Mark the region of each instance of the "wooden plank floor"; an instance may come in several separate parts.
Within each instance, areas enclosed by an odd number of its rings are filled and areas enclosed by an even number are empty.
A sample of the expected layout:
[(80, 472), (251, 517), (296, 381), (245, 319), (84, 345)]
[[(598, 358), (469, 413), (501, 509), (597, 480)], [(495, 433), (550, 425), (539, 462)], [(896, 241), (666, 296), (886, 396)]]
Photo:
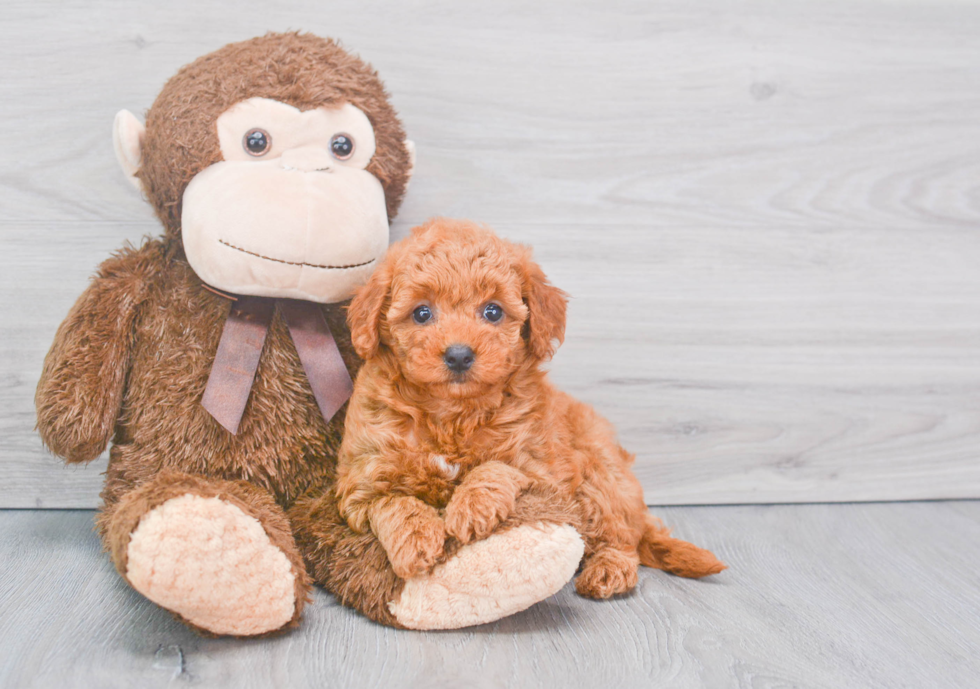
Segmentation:
[(713, 548), (731, 568), (708, 582), (691, 582), (644, 569), (638, 589), (629, 597), (602, 603), (582, 600), (568, 586), (552, 599), (496, 624), (455, 632), (424, 633), (396, 631), (370, 623), (318, 591), (299, 630), (279, 638), (249, 641), (199, 638), (123, 584), (100, 549), (89, 511), (0, 511), (0, 687), (152, 687), (175, 686), (240, 687), (533, 687), (781, 687), (886, 688), (975, 687), (980, 670), (980, 502), (968, 502), (656, 508), (681, 535)]
[(96, 507), (104, 462), (67, 471), (42, 451), (34, 429), (33, 390), (56, 328), (100, 260), (124, 242), (159, 233), (159, 224), (116, 167), (109, 135), (113, 116), (122, 107), (141, 115), (179, 66), (228, 42), (292, 27), (338, 38), (378, 68), (419, 151), (417, 172), (393, 231), (395, 238), (432, 215), (471, 217), (532, 245), (550, 277), (572, 295), (567, 341), (552, 365), (557, 383), (596, 406), (618, 426), (651, 502), (681, 504), (980, 497), (980, 3), (975, 0), (551, 0), (453, 4), (421, 1), (303, 0), (272, 4), (255, 0), (170, 0), (163, 2), (4, 0), (0, 62), (0, 245), (0, 507)]

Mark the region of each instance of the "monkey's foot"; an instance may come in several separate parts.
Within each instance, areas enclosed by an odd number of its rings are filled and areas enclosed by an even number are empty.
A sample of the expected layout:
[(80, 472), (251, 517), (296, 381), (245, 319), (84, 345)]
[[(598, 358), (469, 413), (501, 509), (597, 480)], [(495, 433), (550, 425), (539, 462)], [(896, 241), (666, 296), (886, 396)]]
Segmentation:
[(129, 542), (126, 576), (132, 586), (149, 599), (180, 616), (190, 623), (215, 634), (256, 635), (280, 629), (292, 619), (296, 610), (295, 576), (287, 556), (273, 544), (260, 522), (237, 507), (216, 497), (203, 497), (191, 493), (172, 498), (143, 515)]
[(387, 605), (400, 624), (411, 629), (453, 629), (495, 621), (520, 611), (558, 592), (573, 576), (584, 553), (584, 543), (575, 529), (567, 525), (546, 524), (526, 525), (492, 535), (486, 539), (461, 548), (452, 559), (438, 566), (430, 573), (407, 580), (399, 597)]

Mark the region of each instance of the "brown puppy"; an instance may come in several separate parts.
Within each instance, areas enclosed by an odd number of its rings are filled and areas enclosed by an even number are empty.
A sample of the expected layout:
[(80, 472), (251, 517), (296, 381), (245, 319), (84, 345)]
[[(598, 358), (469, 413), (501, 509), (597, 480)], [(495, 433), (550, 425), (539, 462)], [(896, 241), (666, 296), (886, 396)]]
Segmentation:
[(512, 513), (519, 494), (533, 486), (547, 486), (569, 496), (579, 508), (580, 528), (586, 544), (584, 564), (575, 584), (579, 594), (602, 599), (634, 588), (640, 563), (683, 576), (700, 578), (725, 568), (710, 552), (669, 536), (669, 532), (647, 512), (640, 484), (628, 468), (635, 458), (616, 443), (613, 428), (590, 407), (553, 388), (538, 365), (551, 357), (564, 332), (566, 296), (549, 283), (527, 248), (505, 242), (486, 229), (469, 222), (436, 219), (414, 230), (412, 236), (396, 245), (349, 307), (352, 343), (366, 361), (356, 381), (339, 458), (337, 490), (341, 512), (355, 531), (373, 531), (385, 549), (396, 574), (406, 578), (427, 570), (442, 558), (447, 535), (465, 543), (484, 538)]

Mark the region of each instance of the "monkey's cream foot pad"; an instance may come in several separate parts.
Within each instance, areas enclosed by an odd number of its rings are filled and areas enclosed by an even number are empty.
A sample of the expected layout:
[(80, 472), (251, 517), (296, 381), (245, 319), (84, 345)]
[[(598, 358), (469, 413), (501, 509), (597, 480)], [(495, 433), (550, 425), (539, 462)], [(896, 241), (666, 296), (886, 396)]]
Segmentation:
[(399, 623), (410, 629), (453, 629), (495, 621), (520, 611), (558, 592), (573, 577), (584, 551), (584, 543), (574, 528), (566, 525), (526, 525), (501, 533), (465, 547), (451, 560), (435, 568), (432, 573), (410, 579), (406, 582), (399, 599), (390, 603), (389, 608)]
[(218, 498), (206, 498), (188, 494), (170, 500), (144, 515), (132, 535), (128, 550), (127, 578), (134, 588), (151, 600), (197, 626), (217, 634), (252, 635), (275, 630), (289, 622), (295, 611), (294, 575), (286, 555), (272, 543), (258, 520)]

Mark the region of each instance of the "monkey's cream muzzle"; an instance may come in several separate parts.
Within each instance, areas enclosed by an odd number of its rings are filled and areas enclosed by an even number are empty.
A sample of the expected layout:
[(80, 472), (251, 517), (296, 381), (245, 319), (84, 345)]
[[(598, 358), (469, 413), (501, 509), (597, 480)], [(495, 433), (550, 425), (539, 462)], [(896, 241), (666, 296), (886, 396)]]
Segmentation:
[[(218, 119), (218, 132), (224, 159), (197, 174), (184, 191), (181, 232), (188, 262), (201, 279), (214, 287), (237, 294), (296, 299), (325, 303), (343, 301), (365, 282), (387, 250), (389, 230), (384, 191), (380, 181), (365, 169), (374, 151), (373, 131), (363, 112), (348, 104), (333, 110), (320, 109), (304, 112), (279, 102), (256, 98), (237, 104)], [(259, 128), (270, 139), (267, 151), (257, 156), (244, 148), (243, 137)], [(355, 142), (352, 154), (342, 159), (332, 154), (330, 148), (336, 136), (344, 136)]]
[(202, 280), (216, 288), (239, 294), (300, 299), (324, 303), (343, 301), (364, 283), (386, 251), (389, 232), (383, 187), (374, 176), (363, 170), (338, 167), (323, 171), (307, 172), (283, 167), (284, 158), (260, 162), (219, 162), (196, 176), (186, 189), (183, 199), (182, 232), (184, 247), (190, 265)]

